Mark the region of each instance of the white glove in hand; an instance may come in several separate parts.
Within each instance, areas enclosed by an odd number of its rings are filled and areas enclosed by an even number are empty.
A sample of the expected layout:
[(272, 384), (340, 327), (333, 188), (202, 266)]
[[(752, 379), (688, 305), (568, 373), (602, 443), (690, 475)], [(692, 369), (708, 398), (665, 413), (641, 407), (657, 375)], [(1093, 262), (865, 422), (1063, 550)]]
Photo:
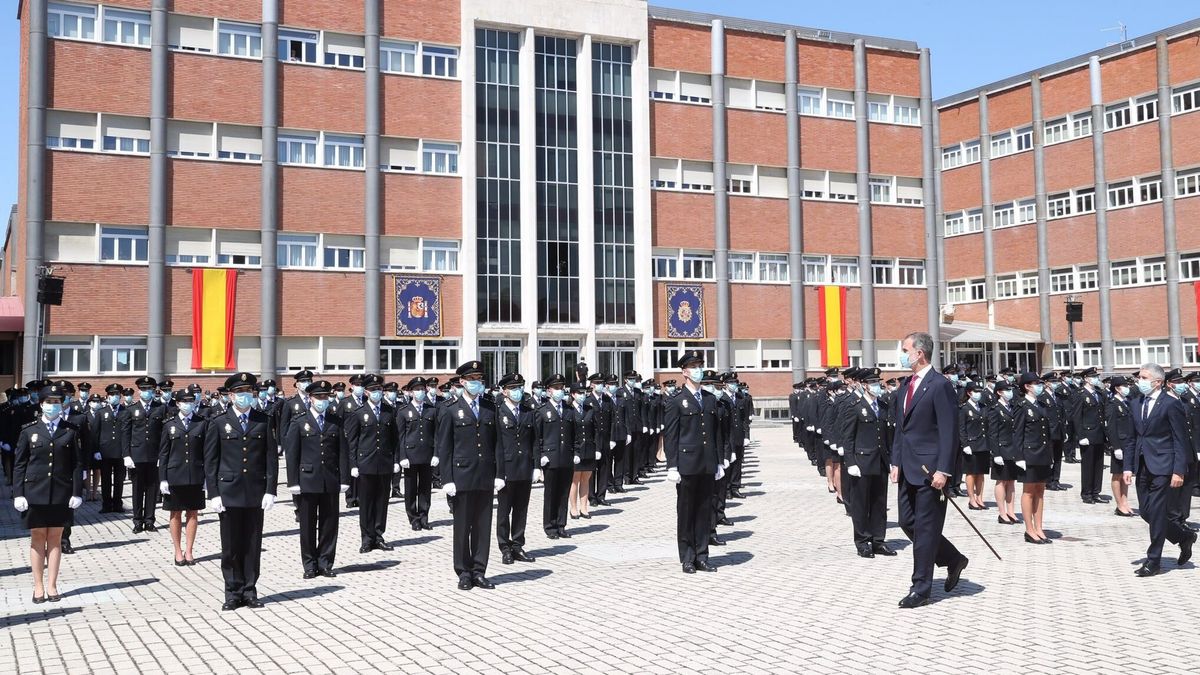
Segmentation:
[(596, 460), (600, 460), (601, 458), (601, 454), (598, 450), (596, 453), (595, 451), (595, 458)]
[(130, 469), (135, 468), (135, 463), (132, 457), (126, 456), (123, 461), (124, 466)]
[(350, 472), (352, 478), (358, 478), (360, 474), (359, 475), (359, 470), (357, 467), (353, 467)]
[(1027, 463), (1023, 460), (1019, 460), (1014, 463), (1018, 466), (1017, 467), (1023, 470), (1027, 469)]
[(719, 481), (724, 477), (725, 473), (723, 465), (718, 464), (715, 474), (714, 478)]
[(800, 421), (798, 417), (793, 417), (793, 422), (799, 423), (798, 422)]
[(993, 463), (999, 466), (1003, 466), (1005, 461), (1003, 457), (997, 455), (993, 457)]
[(217, 496), (209, 500), (208, 505), (210, 510), (216, 513), (221, 513), (225, 511), (221, 497)]
[(81, 497), (75, 496), (71, 496), (68, 503), (69, 508), (73, 510), (77, 508), (82, 505), (83, 501)]
[(440, 461), (439, 457), (435, 456), (431, 458), (431, 467), (437, 467), (440, 465)]
[(451, 497), (455, 496), (457, 491), (455, 483), (445, 483), (443, 486), (443, 490), (447, 496)]
[(339, 484), (339, 489), (340, 493), (346, 493), (349, 489), (350, 486), (346, 484), (341, 484), (340, 486)]
[(573, 458), (573, 463), (575, 464), (579, 464), (581, 460), (579, 455), (574, 455)]
[(722, 466), (725, 468), (729, 467), (731, 462), (728, 458), (722, 462)]
[(964, 446), (962, 449), (964, 454), (968, 455), (972, 455), (973, 454), (972, 450), (970, 446)]
[(815, 427), (811, 425), (807, 425), (809, 426), (806, 426), (806, 430), (810, 432), (814, 432), (815, 431)]
[(545, 456), (542, 456), (540, 462), (540, 466), (545, 467), (550, 461), (549, 457)]
[(19, 512), (25, 512), (29, 507), (28, 500), (24, 497), (17, 497), (13, 499), (14, 508)]
[(844, 448), (839, 446), (838, 448), (837, 446), (837, 452), (839, 456), (844, 456)]
[(1090, 443), (1089, 439), (1085, 438), (1081, 438), (1078, 442), (1079, 447), (1080, 446), (1088, 446), (1091, 444)]
[(502, 489), (504, 488), (506, 483), (504, 479), (496, 478), (494, 481), (494, 493), (498, 493)]
[(170, 494), (170, 489), (168, 481), (161, 481), (159, 484), (159, 490), (162, 494), (167, 495), (165, 494)]
[(102, 457), (101, 453), (96, 452), (98, 453), (94, 453), (93, 458), (94, 460), (99, 461), (103, 458)]
[(648, 433), (648, 427), (644, 426), (642, 428), (642, 433)]
[(270, 494), (264, 494), (264, 495), (261, 501), (261, 507), (263, 511), (268, 511), (274, 506), (275, 500), (275, 496)]
[(615, 448), (616, 442), (617, 441), (610, 441), (609, 445), (610, 449), (611, 449)]
[(681, 482), (681, 476), (676, 468), (670, 468), (668, 471), (667, 477), (670, 482), (677, 484)]
[[(1120, 449), (1114, 449), (1113, 454), (1114, 458), (1118, 460), (1123, 460), (1123, 451)], [(1200, 457), (1200, 455), (1197, 456)]]
[(405, 469), (406, 469), (410, 468), (411, 464), (410, 460), (406, 459), (404, 459), (400, 461), (399, 466)]
[(301, 487), (298, 485), (292, 485), (288, 487), (289, 492), (294, 495), (301, 493)]
[(738, 458), (738, 456), (736, 452), (732, 453), (731, 454), (731, 462), (736, 462)]
[(535, 468), (532, 472), (531, 481), (534, 482), (540, 482), (542, 479), (542, 473), (540, 469)]
[(849, 475), (856, 478), (861, 477), (861, 469), (857, 466), (849, 466), (848, 471)]
[(401, 469), (401, 465), (398, 463), (394, 463), (393, 466), (393, 473), (399, 473)]
[(627, 443), (627, 444), (631, 442), (632, 438), (632, 436), (627, 434), (625, 442)]
[(816, 428), (816, 433), (820, 434), (823, 433), (823, 430), (819, 428), (817, 430)]

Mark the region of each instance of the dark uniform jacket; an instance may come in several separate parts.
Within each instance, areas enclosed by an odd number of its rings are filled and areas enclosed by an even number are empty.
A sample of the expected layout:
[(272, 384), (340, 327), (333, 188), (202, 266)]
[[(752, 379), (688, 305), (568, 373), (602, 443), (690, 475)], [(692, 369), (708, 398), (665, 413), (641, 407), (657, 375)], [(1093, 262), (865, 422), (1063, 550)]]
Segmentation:
[(881, 405), (877, 414), (873, 409), (870, 402), (864, 397), (858, 400), (857, 404), (850, 406), (851, 418), (843, 428), (844, 438), (844, 462), (847, 467), (858, 466), (863, 476), (887, 474), (890, 463), (890, 445), (888, 439), (887, 407)]
[(193, 413), (186, 427), (177, 413), (171, 417), (163, 420), (158, 461), (159, 481), (165, 481), (170, 485), (203, 485), (205, 481), (204, 457), (207, 428), (207, 421)]
[(67, 506), (71, 496), (81, 497), (83, 488), (84, 451), (79, 428), (67, 420), (60, 418), (53, 439), (41, 416), (37, 420), (24, 426), (19, 434), (15, 451), (13, 474), (13, 497), (23, 497), (32, 505), (48, 505)]
[(1085, 389), (1080, 389), (1072, 398), (1069, 416), (1073, 427), (1076, 439), (1081, 440), (1086, 438), (1090, 445), (1098, 446), (1104, 443), (1104, 396), (1096, 391), (1089, 392)]
[(701, 391), (701, 400), (699, 404), (691, 390), (685, 387), (680, 394), (668, 400), (664, 416), (665, 426), (663, 437), (668, 469), (675, 468), (683, 476), (715, 474), (718, 463), (722, 460), (719, 445), (717, 415), (718, 402), (712, 394)]
[(347, 440), (342, 428), (342, 418), (331, 406), (323, 416), (323, 430), (310, 410), (299, 416), (293, 416), (288, 430), (283, 439), (283, 444), (286, 461), (287, 486), (300, 486), (301, 493), (314, 494), (337, 494), (343, 484), (348, 485), (350, 481), (350, 472)]
[(1106, 404), (1105, 418), (1105, 432), (1107, 448), (1110, 453), (1116, 450), (1121, 450), (1123, 454), (1133, 452), (1135, 441), (1135, 432), (1132, 412), (1127, 401), (1121, 400), (1114, 396), (1109, 398)]
[(231, 406), (224, 414), (209, 418), (205, 432), (204, 447), (207, 495), (209, 499), (221, 497), (223, 506), (230, 508), (260, 508), (264, 494), (276, 495), (278, 469), (277, 438), (270, 418), (260, 410), (249, 410), (247, 429), (243, 432), (237, 411)]
[[(561, 417), (554, 402), (547, 402), (537, 409), (535, 415), (535, 448), (539, 468), (554, 469), (570, 468), (574, 466), (573, 457), (578, 454), (582, 439), (578, 436), (577, 429), (578, 418), (573, 407), (563, 401)], [(550, 461), (544, 465), (540, 462), (544, 456)]]
[(1019, 459), (1015, 443), (1015, 415), (1021, 412), (1019, 407), (1014, 406), (1010, 403), (996, 402), (998, 403), (988, 409), (986, 428), (987, 441), (987, 450), (994, 456), (999, 456), (1008, 461), (1015, 461)]
[(537, 465), (534, 452), (535, 435), (534, 422), (536, 413), (522, 404), (511, 410), (507, 402), (501, 402), (495, 406), (498, 423), (498, 438), (502, 456), (505, 464), (505, 476), (512, 481), (523, 481), (532, 480), (533, 472)]
[(985, 409), (977, 407), (968, 400), (959, 407), (959, 443), (961, 448), (970, 447), (973, 453), (988, 452), (987, 430), (986, 426), (987, 418), (987, 413)]
[(302, 416), (305, 414), (309, 406), (309, 397), (297, 393), (292, 396), (284, 400), (276, 417), (274, 419), (276, 426), (276, 433), (279, 438), (285, 437), (292, 418)]
[(584, 462), (595, 461), (595, 454), (599, 448), (597, 437), (599, 433), (598, 408), (587, 400), (576, 406), (571, 406), (576, 415), (576, 426), (575, 430), (577, 442), (575, 454)]
[(396, 451), (397, 441), (397, 424), (394, 408), (382, 400), (378, 405), (378, 415), (372, 403), (367, 402), (350, 414), (344, 415), (343, 420), (348, 445), (350, 466), (358, 469), (360, 474), (369, 475), (391, 475), (398, 459)]
[(595, 438), (597, 451), (605, 452), (609, 450), (609, 442), (616, 439), (613, 435), (612, 420), (615, 408), (606, 396), (592, 393), (585, 398), (585, 405), (590, 405), (596, 409), (596, 431)]
[(504, 456), (498, 438), (496, 409), (490, 402), (481, 399), (478, 404), (479, 414), (477, 419), (464, 397), (438, 407), (438, 416), (436, 426), (436, 447), (441, 478), (444, 483), (453, 483), (458, 491), (493, 491), (495, 478), (503, 479), (507, 476)]
[(435, 428), (437, 416), (437, 406), (422, 403), (419, 410), (416, 404), (409, 404), (397, 409), (398, 445), (398, 454), (397, 461), (407, 459), (411, 465), (421, 465), (430, 464), (435, 452)]
[[(640, 392), (623, 385), (616, 393), (616, 403), (618, 424), (626, 436), (637, 436), (640, 432), (645, 423), (642, 417)], [(625, 436), (617, 437), (618, 442), (624, 442)]]
[(132, 457), (135, 463), (147, 463), (157, 461), (162, 419), (166, 408), (158, 401), (154, 401), (147, 407), (140, 401), (136, 401), (122, 412), (118, 419), (123, 446), (122, 450), (123, 456)]
[(1036, 401), (1030, 401), (1027, 397), (1014, 420), (1014, 435), (1018, 452), (1018, 459), (1023, 459), (1028, 466), (1052, 466), (1053, 454), (1050, 435), (1050, 418), (1044, 408)]
[(117, 460), (122, 458), (123, 452), (119, 419), (120, 411), (124, 409), (115, 410), (109, 406), (105, 405), (93, 413), (89, 412), (88, 434), (89, 438), (88, 448), (92, 452), (100, 452), (102, 459)]

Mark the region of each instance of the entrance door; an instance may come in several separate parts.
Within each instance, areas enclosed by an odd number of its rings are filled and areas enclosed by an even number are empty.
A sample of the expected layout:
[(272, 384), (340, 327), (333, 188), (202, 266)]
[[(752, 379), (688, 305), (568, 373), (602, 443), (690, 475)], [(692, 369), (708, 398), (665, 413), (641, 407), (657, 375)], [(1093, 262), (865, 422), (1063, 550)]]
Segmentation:
[(480, 339), (480, 356), (485, 370), (485, 382), (494, 386), (505, 374), (519, 372), (519, 367), (522, 344), (520, 340), (508, 339)]
[(620, 377), (623, 373), (634, 369), (634, 363), (636, 348), (636, 341), (607, 341), (601, 340), (597, 342), (598, 360), (598, 372), (605, 374), (614, 374)]
[(580, 340), (539, 340), (539, 363), (540, 371), (537, 375), (538, 379), (545, 379), (553, 374), (561, 374), (569, 381), (573, 378), (574, 367), (579, 360), (580, 350)]

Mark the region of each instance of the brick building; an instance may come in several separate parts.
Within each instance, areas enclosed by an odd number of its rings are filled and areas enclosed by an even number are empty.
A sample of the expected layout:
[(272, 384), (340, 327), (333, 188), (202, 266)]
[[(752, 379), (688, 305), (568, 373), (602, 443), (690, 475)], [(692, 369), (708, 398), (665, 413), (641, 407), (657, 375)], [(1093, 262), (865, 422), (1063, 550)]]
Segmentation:
[[(515, 368), (534, 378), (585, 360), (593, 370), (670, 372), (674, 354), (686, 346), (707, 350), (712, 364), (739, 370), (761, 398), (782, 395), (797, 375), (821, 368), (815, 286), (844, 285), (850, 360), (895, 365), (897, 338), (931, 323), (957, 357), (1034, 358), (1063, 335), (1039, 333), (1037, 299), (963, 299), (958, 281), (1028, 269), (1033, 226), (998, 232), (989, 210), (983, 236), (941, 236), (957, 226), (954, 213), (1033, 195), (1029, 155), (994, 161), (989, 202), (979, 167), (950, 168), (945, 153), (980, 136), (979, 96), (975, 91), (934, 103), (929, 92), (929, 53), (911, 42), (649, 7), (641, 0), (495, 2), (406, 0), (305, 1), (123, 0), (118, 5), (22, 0), (21, 94), (20, 231), (9, 239), (6, 258), (26, 310), (19, 374), (127, 381), (142, 373), (213, 385), (222, 373), (192, 370), (192, 268), (238, 269), (234, 345), (239, 369), (275, 374), (307, 366), (336, 378), (361, 371), (445, 373), (468, 355), (484, 358), (493, 376)], [(397, 283), (414, 275), (439, 279), (441, 327), (436, 335), (407, 336), (397, 327)], [(1027, 126), (1035, 119), (1026, 78), (991, 87), (991, 132)], [(698, 286), (703, 302), (703, 335), (670, 337), (667, 294), (669, 285)], [(1078, 188), (1088, 151), (1045, 149), (1049, 191)], [(1069, 223), (1071, 251), (1049, 242), (1053, 267), (1095, 261), (1094, 220)], [(1084, 111), (1067, 93), (1080, 79), (1065, 65), (1043, 79), (1047, 117)], [(39, 351), (35, 287), (43, 265), (66, 279), (63, 305), (49, 309)], [(1102, 68), (1131, 68), (1154, 89), (1153, 41), (1101, 59)], [(1139, 96), (1118, 72), (1103, 99)], [(1187, 82), (1186, 57), (1172, 55), (1171, 82)], [(1189, 133), (1176, 131), (1176, 165), (1185, 166)], [(991, 270), (982, 276), (981, 241), (992, 241)], [(1140, 256), (1163, 252), (1162, 241), (1137, 241)], [(939, 327), (939, 303), (954, 303), (953, 322)], [(937, 179), (947, 191), (942, 206), (931, 197)], [(1080, 339), (1092, 342), (1090, 306)], [(1171, 50), (1191, 49), (1184, 39), (1170, 37)], [(1194, 325), (1190, 300), (1181, 325)], [(1110, 177), (1137, 177), (1124, 165)]]

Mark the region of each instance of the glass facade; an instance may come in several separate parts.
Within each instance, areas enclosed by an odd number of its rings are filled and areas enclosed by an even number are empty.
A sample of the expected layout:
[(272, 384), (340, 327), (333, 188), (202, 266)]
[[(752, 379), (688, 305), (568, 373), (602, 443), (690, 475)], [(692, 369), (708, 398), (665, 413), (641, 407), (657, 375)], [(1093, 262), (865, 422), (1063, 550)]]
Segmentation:
[(633, 150), (632, 47), (605, 43), (592, 43), (593, 100), (593, 133), (596, 324), (635, 324)]
[(572, 324), (580, 322), (579, 303), (578, 185), (577, 166), (576, 58), (577, 43), (574, 39), (536, 35), (535, 48), (537, 238), (538, 270), (538, 323)]
[(520, 41), (519, 33), (479, 28), (476, 32), (476, 87), (477, 189), (476, 206), (478, 261), (477, 317), (480, 323), (493, 322), (511, 323), (521, 321), (520, 195), (519, 100), (518, 57)]

